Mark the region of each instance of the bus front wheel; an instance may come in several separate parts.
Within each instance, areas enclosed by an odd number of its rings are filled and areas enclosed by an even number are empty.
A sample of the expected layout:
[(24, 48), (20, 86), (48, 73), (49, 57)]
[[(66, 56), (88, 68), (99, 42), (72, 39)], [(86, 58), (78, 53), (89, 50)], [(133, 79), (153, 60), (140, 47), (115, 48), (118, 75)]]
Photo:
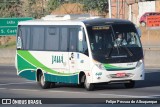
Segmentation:
[(39, 82), (41, 87), (44, 89), (50, 88), (51, 83), (46, 81), (45, 80), (44, 75), (41, 73), (39, 77)]
[(92, 83), (87, 83), (86, 75), (85, 77), (84, 86), (87, 91), (93, 91), (94, 89), (94, 84)]
[(141, 22), (141, 26), (144, 27), (146, 26), (146, 23), (145, 22)]
[(134, 88), (135, 84), (135, 81), (129, 81), (131, 82), (127, 83), (124, 84), (126, 88)]

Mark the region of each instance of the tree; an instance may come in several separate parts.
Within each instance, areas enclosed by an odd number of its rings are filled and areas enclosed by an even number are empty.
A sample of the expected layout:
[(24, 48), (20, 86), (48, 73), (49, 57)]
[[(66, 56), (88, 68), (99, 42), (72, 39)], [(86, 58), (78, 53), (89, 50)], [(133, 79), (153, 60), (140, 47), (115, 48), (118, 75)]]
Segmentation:
[(15, 17), (20, 15), (20, 9), (21, 11), (20, 6), (20, 0), (8, 0), (10, 1), (6, 0), (0, 0), (0, 17)]
[(84, 10), (88, 11), (92, 10), (96, 10), (101, 13), (103, 12), (107, 13), (108, 11), (108, 4), (107, 0), (86, 0), (83, 2), (84, 6)]
[(108, 4), (107, 0), (49, 0), (48, 3), (48, 9), (50, 12), (54, 10), (60, 6), (61, 4), (66, 3), (79, 3), (83, 5), (84, 12), (85, 11), (96, 10), (101, 13), (105, 12), (106, 14), (108, 11)]
[(27, 17), (40, 18), (45, 15), (48, 14), (47, 9), (46, 7), (48, 7), (43, 5), (46, 5), (44, 1), (45, 0), (23, 0), (22, 3), (23, 1), (22, 6), (23, 7), (21, 11), (22, 15), (22, 16)]
[(64, 0), (49, 0), (47, 5), (48, 7), (48, 11), (50, 12), (54, 10), (59, 7), (59, 6), (65, 2)]

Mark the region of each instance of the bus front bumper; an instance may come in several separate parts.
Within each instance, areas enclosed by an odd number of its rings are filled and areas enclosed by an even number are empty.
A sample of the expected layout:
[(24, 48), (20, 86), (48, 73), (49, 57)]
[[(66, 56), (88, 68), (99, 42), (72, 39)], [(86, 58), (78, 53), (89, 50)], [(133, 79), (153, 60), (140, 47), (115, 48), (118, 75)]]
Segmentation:
[(100, 70), (98, 67), (94, 66), (92, 70), (92, 81), (89, 82), (92, 83), (103, 83), (118, 82), (116, 83), (120, 82), (124, 82), (134, 80), (132, 81), (144, 80), (145, 76), (144, 64), (140, 64), (142, 65), (138, 67), (135, 67), (135, 69), (129, 70), (124, 70), (114, 71)]

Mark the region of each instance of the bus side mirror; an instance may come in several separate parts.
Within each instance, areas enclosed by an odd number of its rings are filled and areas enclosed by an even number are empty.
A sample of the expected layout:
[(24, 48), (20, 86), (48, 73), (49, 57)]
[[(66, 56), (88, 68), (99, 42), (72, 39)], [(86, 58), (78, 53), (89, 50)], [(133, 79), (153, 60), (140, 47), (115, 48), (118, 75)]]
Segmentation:
[(79, 41), (83, 41), (83, 31), (80, 30), (78, 35), (79, 39)]
[(136, 30), (137, 28), (137, 32), (140, 37), (141, 37), (142, 33), (140, 28), (137, 27)]
[(22, 48), (22, 42), (20, 37), (18, 35), (17, 42), (17, 48), (18, 50)]

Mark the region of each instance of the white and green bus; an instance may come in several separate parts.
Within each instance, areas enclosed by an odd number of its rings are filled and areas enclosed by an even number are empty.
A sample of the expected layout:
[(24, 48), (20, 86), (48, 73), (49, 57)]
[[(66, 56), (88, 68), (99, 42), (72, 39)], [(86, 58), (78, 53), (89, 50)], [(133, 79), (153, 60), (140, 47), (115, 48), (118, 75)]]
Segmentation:
[(135, 85), (135, 81), (140, 80), (144, 80), (145, 75), (144, 70), (143, 51), (140, 39), (140, 35), (139, 31), (132, 22), (126, 20), (114, 19), (100, 18), (90, 17), (86, 15), (81, 16), (79, 15), (68, 15), (60, 16), (52, 15), (50, 16), (46, 16), (39, 20), (35, 20), (19, 22), (18, 26), (17, 39), (17, 45), (16, 58), (15, 64), (17, 71), (17, 75), (25, 78), (30, 80), (34, 80), (38, 82), (42, 88), (49, 88), (55, 86), (56, 83), (70, 83), (82, 85), (88, 90), (93, 90), (95, 85), (101, 83), (107, 84), (108, 83), (123, 83), (126, 88), (133, 88)]

